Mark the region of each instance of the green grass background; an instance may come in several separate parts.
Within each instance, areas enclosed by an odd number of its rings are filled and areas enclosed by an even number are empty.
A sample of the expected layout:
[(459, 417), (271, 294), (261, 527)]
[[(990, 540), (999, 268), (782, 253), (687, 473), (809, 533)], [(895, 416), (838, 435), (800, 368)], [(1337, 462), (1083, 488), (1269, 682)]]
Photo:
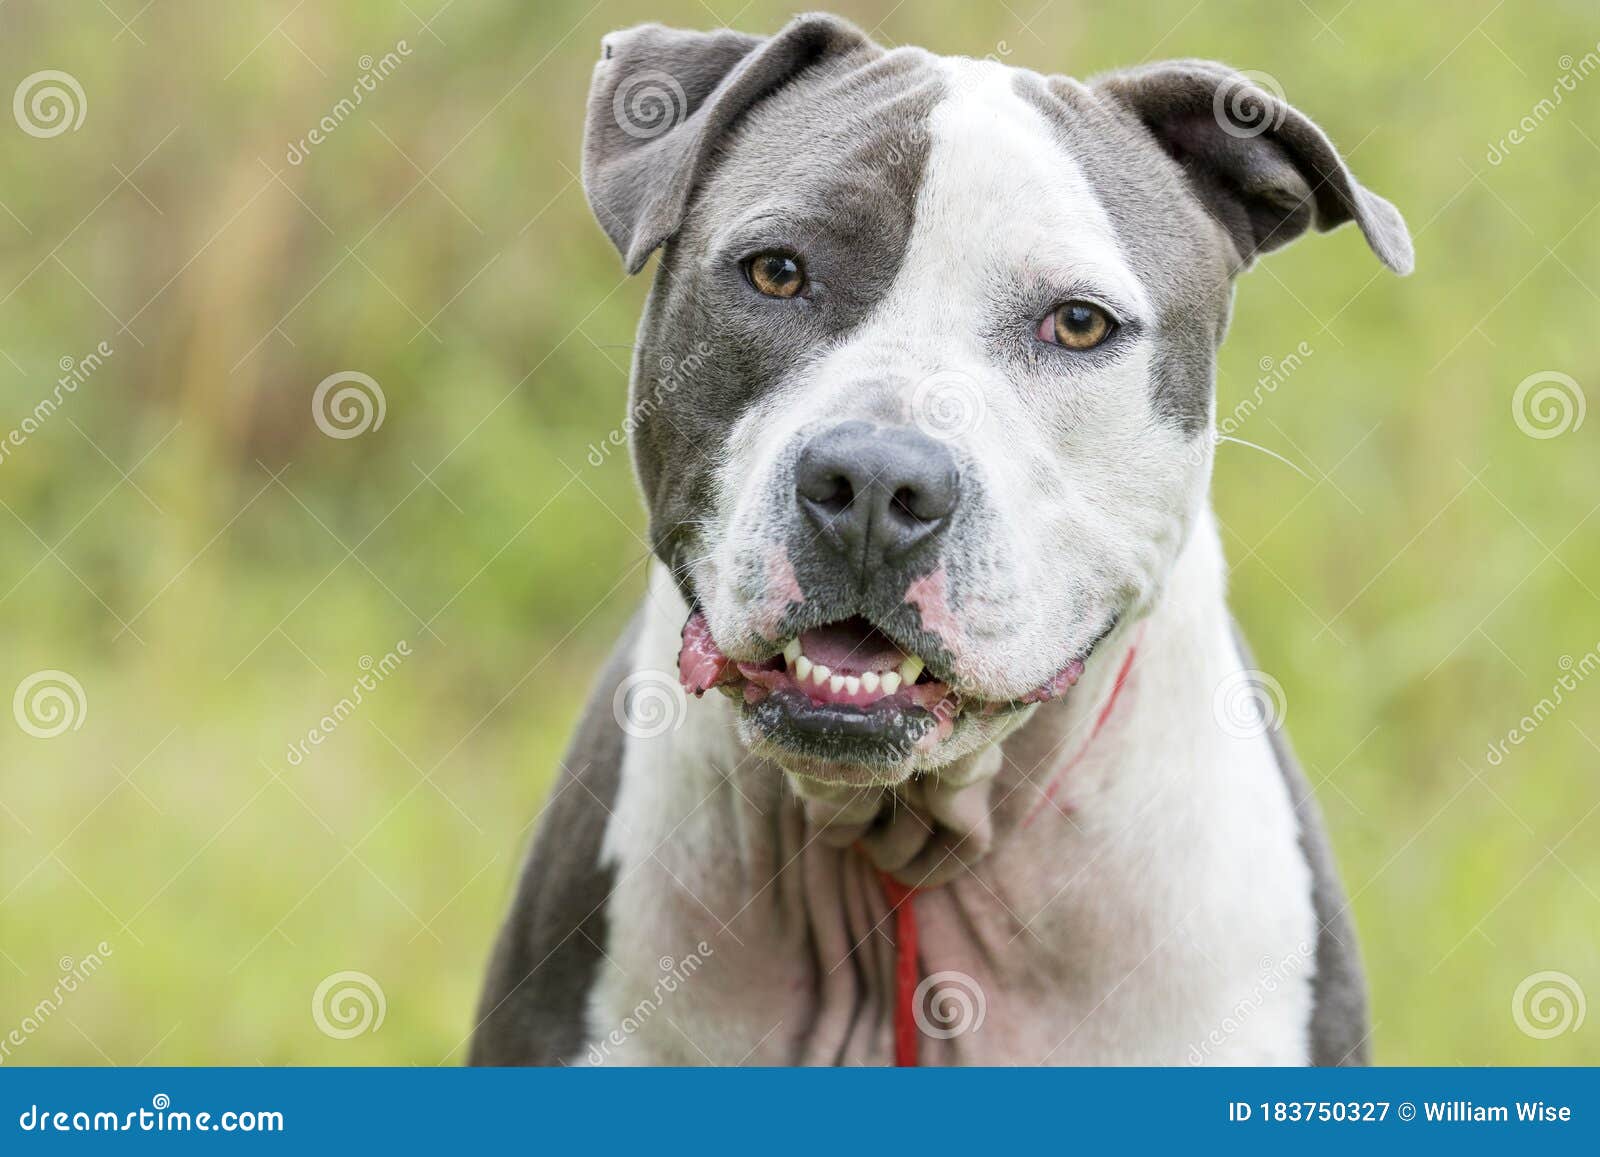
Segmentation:
[[(582, 103), (601, 34), (642, 20), (774, 31), (793, 9), (763, 0), (317, 4), (10, 0), (0, 14), (0, 435), (50, 392), (58, 362), (108, 342), (115, 354), (0, 469), (0, 699), (41, 668), (71, 671), (88, 698), (80, 729), (36, 740), (0, 711), (0, 1035), (53, 988), (59, 962), (110, 945), (105, 965), (7, 1063), (452, 1063), (461, 1061), (482, 964), (524, 844), (591, 674), (642, 587), (641, 520), (627, 461), (584, 459), (621, 418), (632, 332), (649, 282), (628, 279), (588, 213), (577, 178)], [(1512, 418), (1513, 390), (1537, 371), (1568, 373), (1600, 408), (1600, 75), (1585, 78), (1497, 165), (1486, 154), (1600, 39), (1592, 4), (1386, 3), (1377, 0), (959, 3), (840, 3), (879, 38), (1081, 76), (1151, 58), (1204, 55), (1268, 74), (1346, 150), (1359, 177), (1403, 208), (1417, 241), (1418, 273), (1406, 281), (1384, 274), (1352, 230), (1305, 239), (1243, 278), (1218, 377), (1223, 410), (1253, 393), (1263, 360), (1313, 350), (1237, 432), (1300, 467), (1233, 444), (1220, 448), (1215, 484), (1236, 607), (1264, 666), (1285, 687), (1289, 726), (1325, 807), (1371, 970), (1377, 1058), (1389, 1063), (1593, 1063), (1600, 1059), (1600, 1006), (1581, 1027), (1544, 1041), (1517, 1030), (1510, 1002), (1525, 976), (1559, 969), (1600, 1002), (1600, 677), (1582, 685), (1497, 767), (1485, 754), (1600, 638), (1600, 414), (1557, 438), (1530, 438)], [(47, 67), (75, 75), (89, 102), (82, 128), (47, 140), (20, 132), (2, 104), (24, 77)], [(372, 374), (388, 399), (384, 425), (350, 441), (324, 437), (311, 422), (312, 389), (341, 369)], [(382, 1029), (346, 1041), (318, 1032), (309, 1009), (318, 982), (343, 968), (374, 976), (388, 1002)], [(414, 654), (312, 758), (290, 766), (288, 747), (400, 639)], [(285, 152), (399, 39), (412, 54), (299, 166)]]

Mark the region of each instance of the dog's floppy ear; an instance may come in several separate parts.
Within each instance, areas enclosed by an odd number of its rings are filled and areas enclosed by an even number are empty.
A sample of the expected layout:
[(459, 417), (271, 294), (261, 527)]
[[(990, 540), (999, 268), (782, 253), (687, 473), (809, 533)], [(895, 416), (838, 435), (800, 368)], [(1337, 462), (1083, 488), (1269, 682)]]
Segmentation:
[(1261, 74), (1246, 74), (1210, 61), (1181, 60), (1138, 67), (1097, 77), (1092, 87), (1130, 109), (1181, 167), (1194, 193), (1231, 238), (1244, 267), (1258, 255), (1287, 244), (1311, 226), (1324, 231), (1354, 220), (1381, 262), (1399, 274), (1412, 271), (1414, 250), (1405, 223), (1393, 205), (1357, 183), (1326, 134), (1278, 95), (1271, 79)]
[(599, 222), (623, 256), (629, 274), (640, 270), (653, 252), (679, 229), (695, 182), (721, 136), (741, 113), (824, 56), (870, 43), (850, 24), (825, 14), (796, 17), (781, 33), (767, 39), (730, 31), (685, 32), (650, 23), (605, 37), (590, 88), (582, 164), (586, 193)]

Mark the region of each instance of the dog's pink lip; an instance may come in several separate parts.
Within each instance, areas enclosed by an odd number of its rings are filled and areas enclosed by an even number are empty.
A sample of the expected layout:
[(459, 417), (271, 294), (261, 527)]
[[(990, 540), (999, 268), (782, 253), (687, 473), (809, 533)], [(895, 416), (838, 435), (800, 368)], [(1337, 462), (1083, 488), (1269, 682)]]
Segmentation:
[[(931, 711), (948, 702), (954, 710), (964, 703), (948, 684), (924, 674), (924, 681), (902, 687), (892, 696), (874, 696), (862, 689), (854, 693), (796, 679), (777, 656), (764, 662), (734, 662), (717, 646), (704, 613), (696, 608), (685, 623), (678, 660), (680, 681), (687, 692), (699, 696), (712, 688), (743, 683), (745, 700), (754, 703), (781, 686), (803, 691), (816, 703), (865, 707), (873, 703), (917, 707)], [(875, 669), (870, 663), (905, 657), (902, 650), (885, 637), (881, 647), (875, 642), (865, 655), (860, 647), (850, 648), (846, 637), (834, 638), (840, 624), (829, 624), (801, 634), (808, 654), (814, 644), (823, 655), (838, 647), (838, 671), (854, 673)], [(1079, 680), (1085, 667), (1082, 658), (1075, 658), (1039, 687), (1012, 701), (966, 700), (966, 707), (985, 715), (997, 713), (1013, 703), (1025, 706), (1061, 697)]]
[(1039, 703), (1062, 696), (1076, 683), (1083, 673), (1085, 666), (1083, 659), (1074, 658), (1041, 687), (1022, 696), (1018, 701), (1023, 704)]
[(697, 609), (691, 613), (682, 630), (682, 640), (678, 660), (680, 682), (689, 693), (699, 696), (717, 686), (738, 680), (738, 672), (730, 660), (715, 642), (705, 615)]

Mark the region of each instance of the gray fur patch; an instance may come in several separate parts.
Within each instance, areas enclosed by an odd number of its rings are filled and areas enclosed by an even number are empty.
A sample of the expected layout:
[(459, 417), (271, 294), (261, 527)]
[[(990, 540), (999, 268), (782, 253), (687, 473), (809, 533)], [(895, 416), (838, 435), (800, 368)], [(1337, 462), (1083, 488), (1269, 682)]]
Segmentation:
[(613, 886), (614, 868), (599, 863), (602, 840), (619, 787), (624, 738), (610, 711), (615, 688), (627, 677), (641, 622), (637, 614), (617, 641), (564, 760), (564, 769), (540, 818), (537, 834), (524, 865), (511, 910), (494, 949), (480, 1002), (470, 1053), (471, 1065), (557, 1065), (573, 1059), (585, 1045), (588, 996), (602, 962), (607, 926), (607, 901)]
[[(866, 45), (819, 62), (750, 109), (714, 150), (678, 233), (665, 246), (640, 331), (630, 402), (635, 462), (650, 513), (651, 545), (677, 571), (692, 541), (692, 523), (711, 507), (717, 450), (749, 407), (819, 349), (843, 339), (887, 292), (907, 248), (928, 141), (926, 123), (941, 86), (923, 53), (913, 50), (890, 52)], [(814, 291), (810, 298), (782, 300), (762, 297), (745, 281), (742, 260), (767, 248), (802, 253)]]

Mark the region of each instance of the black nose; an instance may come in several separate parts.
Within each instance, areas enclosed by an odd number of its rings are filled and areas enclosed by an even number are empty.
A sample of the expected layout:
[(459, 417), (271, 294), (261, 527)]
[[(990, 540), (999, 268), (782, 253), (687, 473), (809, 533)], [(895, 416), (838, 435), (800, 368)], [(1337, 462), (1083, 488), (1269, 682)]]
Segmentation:
[(900, 562), (944, 528), (959, 500), (959, 473), (948, 447), (915, 429), (901, 427), (876, 428), (864, 421), (849, 421), (815, 435), (803, 448), (796, 468), (797, 503), (820, 532), (820, 539), (865, 577), (882, 564)]

